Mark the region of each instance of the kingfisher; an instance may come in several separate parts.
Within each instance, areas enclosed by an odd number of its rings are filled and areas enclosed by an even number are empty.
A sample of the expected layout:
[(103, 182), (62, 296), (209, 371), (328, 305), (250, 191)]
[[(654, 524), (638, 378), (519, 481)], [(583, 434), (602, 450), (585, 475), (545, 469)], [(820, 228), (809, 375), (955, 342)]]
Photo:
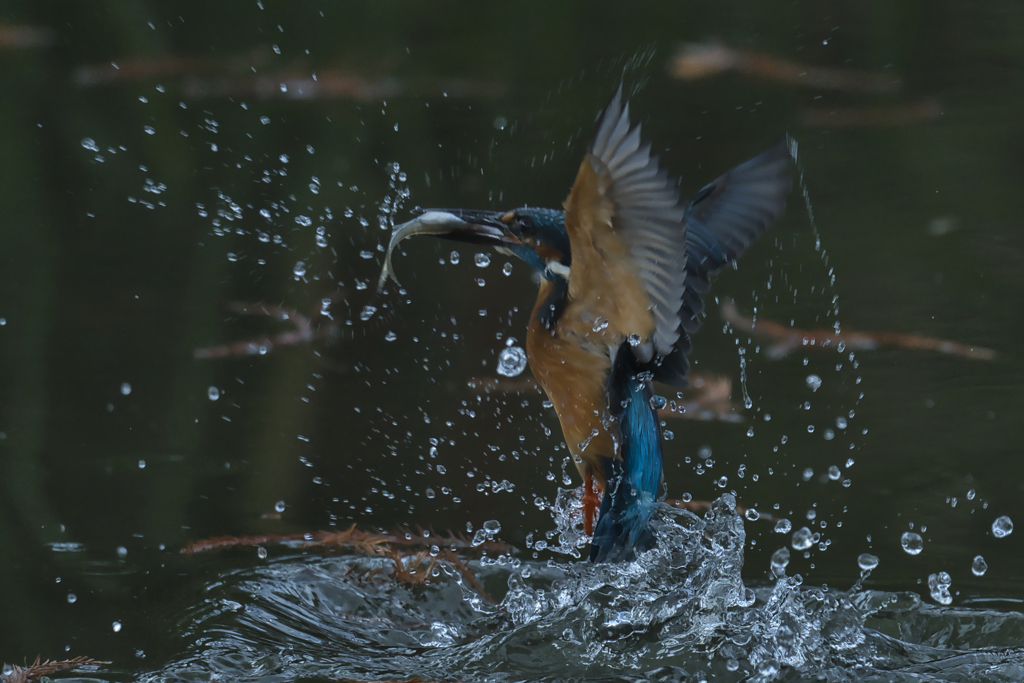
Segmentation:
[(491, 247), (521, 259), (539, 274), (539, 292), (529, 320), (525, 350), (532, 373), (555, 409), (569, 452), (583, 480), (583, 529), (591, 537), (590, 562), (627, 561), (655, 545), (650, 519), (664, 495), (662, 433), (654, 382), (685, 388), (692, 334), (701, 326), (704, 304), (700, 295), (710, 290), (710, 276), (732, 263), (772, 224), (783, 209), (792, 184), (789, 137), (709, 183), (687, 202), (680, 199), (677, 180), (662, 169), (637, 125), (632, 125), (621, 84), (602, 116), (562, 209), (523, 207), (506, 211), (455, 209), (426, 210), (411, 221), (395, 227), (378, 288), (394, 275), (390, 257), (397, 244), (409, 236), (424, 234)]

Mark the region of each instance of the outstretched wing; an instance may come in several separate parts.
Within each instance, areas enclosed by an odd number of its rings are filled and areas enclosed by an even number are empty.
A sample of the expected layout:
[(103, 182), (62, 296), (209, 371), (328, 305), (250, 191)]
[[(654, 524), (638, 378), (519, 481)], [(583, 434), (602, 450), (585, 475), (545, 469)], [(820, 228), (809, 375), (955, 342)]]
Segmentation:
[(790, 166), (790, 141), (787, 137), (757, 156), (733, 168), (705, 187), (687, 204), (685, 209), (687, 229), (686, 295), (679, 315), (684, 332), (691, 333), (699, 328), (704, 305), (698, 293), (710, 291), (710, 276), (739, 257), (775, 220), (783, 210), (792, 185)]
[[(618, 274), (608, 268), (622, 269), (628, 267), (632, 276), (606, 285), (607, 296), (622, 300), (621, 310), (645, 309), (654, 322), (650, 329), (622, 329), (623, 334), (639, 334), (643, 343), (634, 349), (642, 361), (669, 354), (680, 338), (679, 312), (683, 301), (687, 252), (684, 208), (679, 201), (675, 180), (659, 167), (657, 157), (650, 155), (650, 144), (642, 144), (640, 126), (630, 126), (628, 103), (623, 103), (621, 86), (604, 112), (594, 139), (566, 205), (566, 223), (573, 254), (570, 294), (596, 285), (595, 279)], [(600, 257), (597, 261), (589, 257), (595, 253)], [(641, 292), (633, 291), (637, 285), (643, 287)], [(625, 263), (612, 263), (617, 258)]]

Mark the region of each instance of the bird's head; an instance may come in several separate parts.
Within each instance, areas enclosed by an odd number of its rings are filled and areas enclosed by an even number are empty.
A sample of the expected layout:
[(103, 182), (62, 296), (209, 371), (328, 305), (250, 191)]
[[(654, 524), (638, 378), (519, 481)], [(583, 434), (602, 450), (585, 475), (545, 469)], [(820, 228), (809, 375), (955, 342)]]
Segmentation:
[(464, 221), (467, 226), (442, 236), (452, 239), (492, 245), (498, 252), (513, 254), (541, 273), (548, 272), (564, 276), (571, 264), (571, 258), (568, 234), (564, 223), (564, 213), (560, 210), (522, 207), (510, 211), (500, 212), (469, 210), (453, 210), (449, 212)]
[(499, 252), (515, 255), (547, 278), (561, 277), (567, 280), (571, 263), (570, 245), (562, 210), (523, 207), (509, 211), (489, 211), (458, 209), (429, 209), (410, 221), (395, 228), (380, 282), (381, 286), (388, 277), (394, 278), (390, 262), (391, 251), (405, 238), (420, 234), (428, 234), (452, 240), (493, 247)]

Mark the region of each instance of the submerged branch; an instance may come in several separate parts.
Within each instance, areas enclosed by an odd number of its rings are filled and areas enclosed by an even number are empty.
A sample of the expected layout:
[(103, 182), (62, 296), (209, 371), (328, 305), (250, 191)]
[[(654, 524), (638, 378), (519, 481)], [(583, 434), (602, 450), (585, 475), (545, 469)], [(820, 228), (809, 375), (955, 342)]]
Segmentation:
[(679, 79), (691, 80), (733, 71), (761, 78), (819, 89), (880, 93), (896, 92), (902, 85), (900, 79), (892, 75), (838, 68), (810, 66), (764, 53), (736, 49), (720, 43), (684, 43), (668, 66), (669, 74)]
[[(225, 345), (196, 348), (193, 353), (195, 359), (205, 359), (260, 355), (265, 355), (276, 347), (298, 345), (334, 335), (339, 325), (321, 308), (307, 316), (293, 309), (260, 303), (229, 302), (227, 306), (232, 312), (242, 316), (260, 316), (269, 317), (292, 325), (294, 329), (274, 335), (240, 341)], [(325, 317), (330, 321), (324, 325), (317, 325), (318, 320)], [(339, 293), (332, 297), (332, 301), (342, 295)]]
[[(729, 377), (696, 373), (689, 376), (691, 384), (684, 392), (689, 398), (671, 401), (667, 407), (659, 411), (659, 415), (662, 419), (717, 420), (728, 422), (740, 422), (745, 418), (731, 401), (732, 381)], [(531, 376), (513, 378), (493, 377), (473, 377), (467, 382), (467, 386), (472, 389), (482, 390), (486, 393), (493, 392), (508, 393), (541, 392), (540, 388)]]
[(48, 676), (61, 671), (67, 671), (77, 669), (84, 666), (92, 666), (96, 667), (110, 664), (110, 662), (94, 660), (90, 658), (82, 656), (64, 660), (42, 660), (38, 654), (33, 663), (24, 666), (12, 665), (9, 673), (0, 674), (0, 680), (4, 683), (24, 683), (37, 680), (44, 676)]
[(979, 360), (993, 360), (997, 353), (989, 348), (970, 346), (952, 341), (904, 333), (836, 331), (832, 329), (807, 330), (793, 327), (787, 327), (780, 323), (763, 319), (754, 320), (740, 314), (733, 301), (727, 299), (722, 302), (721, 309), (723, 318), (741, 330), (774, 342), (767, 349), (768, 357), (776, 359), (781, 358), (801, 348), (827, 348), (841, 344), (848, 350), (874, 350), (886, 345), (915, 350), (927, 350)]

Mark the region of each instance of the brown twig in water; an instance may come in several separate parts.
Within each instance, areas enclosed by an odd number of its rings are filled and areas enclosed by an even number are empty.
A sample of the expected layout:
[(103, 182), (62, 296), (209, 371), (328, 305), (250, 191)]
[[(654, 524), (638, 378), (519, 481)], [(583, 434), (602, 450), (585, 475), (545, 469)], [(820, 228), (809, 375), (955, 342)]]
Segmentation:
[[(694, 395), (689, 400), (673, 401), (675, 408), (667, 407), (659, 411), (659, 416), (663, 419), (721, 420), (727, 422), (743, 421), (743, 417), (730, 400), (733, 382), (728, 377), (700, 374), (692, 374), (689, 378), (692, 385), (683, 393)], [(541, 392), (540, 388), (532, 377), (527, 376), (515, 378), (491, 377), (473, 377), (466, 383), (470, 389), (508, 393)]]
[(668, 66), (669, 74), (679, 79), (690, 80), (732, 71), (772, 80), (821, 89), (883, 93), (895, 92), (901, 88), (901, 81), (896, 77), (884, 74), (834, 68), (809, 66), (763, 53), (735, 49), (719, 43), (684, 43)]
[(776, 359), (781, 358), (800, 348), (826, 348), (843, 343), (848, 350), (875, 350), (882, 346), (893, 346), (915, 350), (927, 350), (979, 360), (994, 360), (996, 352), (988, 348), (965, 345), (957, 342), (909, 334), (881, 332), (872, 333), (845, 331), (839, 332), (829, 329), (807, 330), (785, 326), (777, 322), (761, 319), (755, 321), (740, 314), (733, 301), (727, 299), (722, 302), (721, 309), (723, 317), (737, 328), (773, 342), (767, 350), (768, 357)]
[(481, 551), (510, 552), (515, 550), (514, 546), (498, 541), (487, 541), (475, 547), (465, 536), (449, 533), (445, 536), (437, 534), (426, 535), (422, 532), (415, 534), (408, 532), (390, 534), (358, 530), (354, 524), (347, 529), (340, 531), (324, 531), (302, 534), (231, 536), (223, 536), (191, 542), (181, 549), (179, 553), (189, 555), (232, 547), (245, 546), (257, 546), (300, 542), (305, 547), (347, 547), (363, 554), (377, 556), (384, 555), (388, 546), (427, 548), (434, 545), (465, 551)]
[(468, 584), (482, 597), (491, 604), (497, 604), (495, 600), (491, 597), (479, 582), (468, 566), (451, 550), (446, 549), (442, 551), (442, 556), (458, 570)]
[(0, 49), (12, 49), (43, 48), (51, 46), (55, 34), (54, 30), (48, 27), (36, 26), (23, 26), (7, 24), (0, 24)]
[[(234, 313), (245, 316), (266, 316), (293, 325), (293, 330), (259, 338), (240, 341), (225, 345), (206, 347), (195, 349), (193, 354), (196, 359), (204, 359), (259, 355), (265, 355), (276, 347), (297, 345), (333, 335), (337, 328), (337, 323), (331, 320), (328, 324), (318, 327), (314, 324), (320, 317), (326, 317), (323, 310), (319, 309), (309, 316), (305, 316), (297, 311), (280, 306), (257, 303), (229, 302), (227, 306)], [(339, 298), (341, 293), (336, 293), (331, 299)]]
[[(450, 533), (445, 536), (433, 533), (427, 535), (422, 529), (417, 535), (410, 532), (386, 534), (358, 530), (354, 525), (343, 531), (285, 535), (232, 536), (218, 537), (191, 543), (181, 549), (180, 553), (190, 555), (228, 547), (247, 546), (261, 546), (269, 544), (301, 542), (306, 547), (345, 547), (365, 556), (389, 558), (393, 564), (390, 578), (409, 586), (426, 585), (439, 561), (446, 562), (461, 574), (466, 583), (492, 605), (496, 603), (479, 582), (467, 564), (459, 557), (459, 553), (467, 554), (487, 551), (502, 552), (513, 552), (516, 548), (500, 541), (490, 541), (474, 544), (463, 535)], [(382, 573), (379, 567), (357, 576), (368, 579)], [(431, 553), (433, 545), (441, 548), (436, 555)], [(351, 567), (349, 574), (356, 568)]]
[(886, 106), (841, 108), (829, 107), (810, 107), (801, 111), (801, 121), (805, 126), (832, 128), (851, 128), (895, 126), (913, 124), (936, 119), (943, 114), (941, 105), (935, 99), (926, 99), (915, 103)]
[(96, 666), (109, 665), (110, 662), (95, 660), (82, 656), (64, 660), (42, 660), (38, 654), (33, 664), (22, 666), (12, 665), (10, 673), (0, 674), (0, 680), (4, 683), (26, 683), (61, 671), (72, 670), (84, 666)]
[[(277, 98), (306, 100), (349, 99), (364, 102), (375, 102), (405, 95), (423, 96), (436, 95), (459, 98), (498, 98), (504, 96), (508, 88), (499, 82), (455, 78), (404, 80), (387, 75), (363, 74), (336, 68), (314, 69), (300, 60), (273, 71), (265, 70), (275, 56), (267, 45), (226, 58), (215, 58), (203, 56), (173, 55), (151, 58), (115, 60), (111, 63), (84, 65), (76, 68), (72, 79), (80, 87), (93, 87), (149, 79), (180, 78), (181, 95), (187, 99), (197, 99), (251, 96), (263, 99)], [(259, 74), (251, 73), (258, 66)]]

